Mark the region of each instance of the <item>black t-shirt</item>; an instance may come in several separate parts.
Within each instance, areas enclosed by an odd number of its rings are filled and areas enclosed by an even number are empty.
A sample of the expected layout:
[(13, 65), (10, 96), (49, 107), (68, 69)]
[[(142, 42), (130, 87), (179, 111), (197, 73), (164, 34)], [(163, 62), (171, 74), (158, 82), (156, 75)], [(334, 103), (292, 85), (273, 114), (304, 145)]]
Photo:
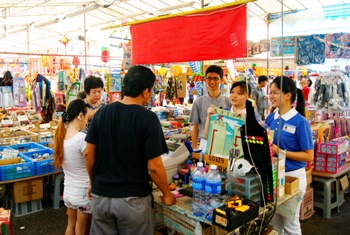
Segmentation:
[(102, 196), (109, 197), (128, 197), (132, 196), (141, 197), (148, 196), (151, 192), (151, 188), (148, 181), (148, 160), (159, 156), (168, 151), (163, 132), (162, 131), (159, 120), (156, 114), (138, 105), (125, 105), (119, 102), (114, 102), (100, 108), (95, 115), (88, 132), (85, 141), (96, 145), (95, 162), (93, 172), (92, 193)]

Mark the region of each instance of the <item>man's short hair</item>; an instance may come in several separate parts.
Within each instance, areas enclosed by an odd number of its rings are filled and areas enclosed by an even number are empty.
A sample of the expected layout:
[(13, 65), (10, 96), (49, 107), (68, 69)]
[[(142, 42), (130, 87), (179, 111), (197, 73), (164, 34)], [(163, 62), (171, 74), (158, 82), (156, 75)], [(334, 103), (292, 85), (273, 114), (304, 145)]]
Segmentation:
[(207, 76), (208, 73), (212, 72), (217, 73), (220, 77), (222, 80), (223, 76), (223, 70), (220, 66), (214, 65), (212, 65), (208, 67), (205, 72), (205, 76)]
[(264, 75), (262, 75), (258, 77), (258, 84), (259, 84), (265, 81), (268, 81), (268, 77)]

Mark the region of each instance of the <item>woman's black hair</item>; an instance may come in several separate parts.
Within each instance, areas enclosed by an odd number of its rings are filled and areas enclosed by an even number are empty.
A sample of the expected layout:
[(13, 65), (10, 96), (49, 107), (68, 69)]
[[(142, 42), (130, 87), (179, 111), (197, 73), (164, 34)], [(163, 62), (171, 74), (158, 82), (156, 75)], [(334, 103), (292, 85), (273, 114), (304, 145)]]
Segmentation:
[(84, 100), (80, 99), (76, 99), (72, 101), (71, 101), (68, 106), (67, 111), (62, 114), (62, 119), (64, 123), (69, 123), (72, 121), (82, 112), (83, 116), (84, 114), (85, 116), (88, 111), (88, 106)]
[(99, 88), (103, 89), (104, 88), (104, 84), (101, 78), (100, 77), (90, 76), (84, 80), (84, 90), (87, 95), (91, 94), (90, 93), (90, 90), (93, 89)]
[[(230, 91), (230, 92), (236, 87), (240, 87), (241, 92), (246, 93), (249, 97), (251, 94), (251, 86), (249, 84), (248, 85), (246, 81), (238, 81), (233, 83), (231, 88)], [(248, 89), (248, 94), (247, 91), (247, 87)]]
[(282, 82), (282, 91), (284, 94), (289, 93), (291, 93), (291, 104), (295, 102), (295, 100), (297, 100), (295, 109), (302, 115), (305, 116), (305, 102), (304, 97), (301, 90), (297, 88), (295, 83), (292, 79), (285, 76), (279, 76), (275, 78), (271, 84), (275, 84), (277, 88), (281, 90), (281, 80)]

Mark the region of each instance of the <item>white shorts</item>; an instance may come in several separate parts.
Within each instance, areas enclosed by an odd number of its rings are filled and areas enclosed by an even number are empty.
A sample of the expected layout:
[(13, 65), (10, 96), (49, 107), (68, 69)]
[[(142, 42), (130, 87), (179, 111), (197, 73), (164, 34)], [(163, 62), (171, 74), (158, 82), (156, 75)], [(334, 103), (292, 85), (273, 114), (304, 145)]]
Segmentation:
[(86, 188), (80, 187), (64, 186), (64, 192), (63, 199), (65, 204), (67, 208), (75, 209), (82, 213), (86, 213), (91, 214), (91, 200), (88, 199), (87, 194), (88, 189)]

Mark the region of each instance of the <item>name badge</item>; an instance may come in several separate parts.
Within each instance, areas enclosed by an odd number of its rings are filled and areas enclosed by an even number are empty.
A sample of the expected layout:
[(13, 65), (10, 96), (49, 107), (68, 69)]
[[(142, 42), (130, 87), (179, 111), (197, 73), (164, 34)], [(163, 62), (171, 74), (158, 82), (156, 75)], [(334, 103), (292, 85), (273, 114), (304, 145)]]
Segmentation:
[(292, 134), (295, 134), (296, 126), (295, 126), (288, 124), (284, 124), (283, 129), (283, 130)]

